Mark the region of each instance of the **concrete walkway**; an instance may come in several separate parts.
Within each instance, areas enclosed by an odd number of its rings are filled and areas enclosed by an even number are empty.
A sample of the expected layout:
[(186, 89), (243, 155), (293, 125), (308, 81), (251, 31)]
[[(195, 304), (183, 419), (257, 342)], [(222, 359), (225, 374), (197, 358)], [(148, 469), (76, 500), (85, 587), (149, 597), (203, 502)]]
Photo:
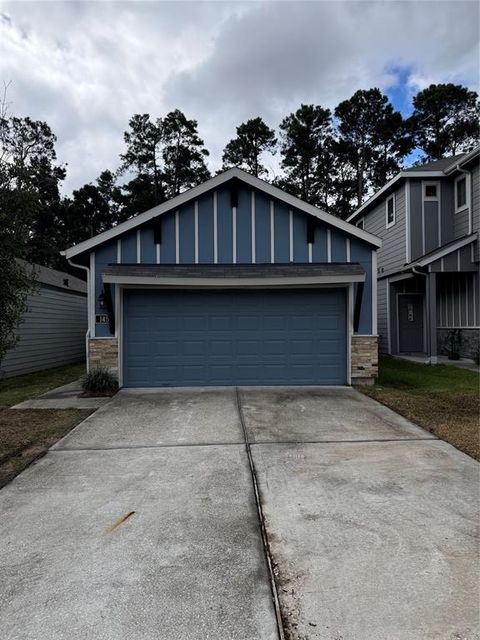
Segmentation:
[(81, 379), (72, 382), (57, 388), (53, 389), (42, 395), (32, 399), (24, 401), (12, 407), (14, 409), (95, 409), (109, 403), (112, 398), (106, 397), (89, 398), (87, 397), (78, 397), (82, 391), (81, 384)]
[[(457, 368), (464, 369), (480, 373), (480, 365), (475, 364), (474, 360), (465, 358), (458, 360), (451, 360), (445, 356), (437, 356), (437, 363), (435, 364), (453, 366)], [(430, 364), (430, 359), (426, 356), (419, 356), (397, 355), (393, 356), (393, 357), (400, 360), (404, 360), (420, 364)]]
[(0, 616), (4, 640), (191, 640), (275, 640), (279, 636), (247, 449), (251, 452), (268, 539), (268, 549), (288, 640), (421, 640), (478, 638), (477, 549), (475, 539), (478, 505), (478, 466), (473, 460), (365, 396), (346, 388), (246, 389), (225, 389), (122, 392), (71, 432), (42, 459), (0, 491)]

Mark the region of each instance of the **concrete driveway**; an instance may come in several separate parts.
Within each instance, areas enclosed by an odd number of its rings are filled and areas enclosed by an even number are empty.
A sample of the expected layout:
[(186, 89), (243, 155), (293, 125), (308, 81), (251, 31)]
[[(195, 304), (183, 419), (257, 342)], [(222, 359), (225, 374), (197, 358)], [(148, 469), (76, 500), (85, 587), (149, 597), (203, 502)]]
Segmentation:
[[(477, 547), (474, 540), (478, 505), (478, 467), (476, 462), (352, 389), (306, 389), (240, 389), (206, 390), (168, 390), (120, 394), (71, 432), (49, 454), (0, 491), (0, 613), (3, 640), (159, 640), (274, 640), (279, 636), (269, 577), (269, 562), (275, 573), (274, 595), (280, 600), (286, 639), (381, 640), (473, 639), (478, 637)], [(264, 549), (253, 481), (257, 482), (269, 545)], [(252, 476), (248, 453), (256, 471)]]

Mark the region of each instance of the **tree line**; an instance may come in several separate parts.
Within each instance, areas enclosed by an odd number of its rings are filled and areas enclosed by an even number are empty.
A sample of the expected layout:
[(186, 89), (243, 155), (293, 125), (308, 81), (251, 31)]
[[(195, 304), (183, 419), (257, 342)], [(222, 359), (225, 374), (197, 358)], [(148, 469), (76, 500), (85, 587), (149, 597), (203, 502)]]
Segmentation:
[[(237, 126), (235, 137), (225, 145), (220, 171), (233, 166), (238, 166), (333, 214), (345, 219), (371, 194), (401, 169), (405, 160), (415, 150), (423, 161), (434, 160), (468, 150), (478, 143), (480, 106), (477, 93), (461, 85), (433, 84), (413, 96), (411, 116), (405, 118), (379, 89), (360, 90), (331, 110), (315, 104), (303, 104), (280, 122), (277, 133), (258, 116)], [(209, 153), (198, 131), (198, 123), (177, 109), (155, 119), (148, 114), (137, 114), (132, 117), (124, 134), (124, 149), (115, 168), (104, 170), (96, 180), (81, 187), (68, 196), (62, 196), (60, 188), (68, 167), (58, 163), (55, 148), (57, 138), (47, 123), (10, 115), (5, 94), (0, 106), (0, 243), (5, 258), (7, 252), (32, 262), (69, 270), (59, 254), (61, 249), (91, 237), (204, 181), (211, 176), (207, 163)], [(279, 175), (271, 169), (271, 156), (279, 157)]]

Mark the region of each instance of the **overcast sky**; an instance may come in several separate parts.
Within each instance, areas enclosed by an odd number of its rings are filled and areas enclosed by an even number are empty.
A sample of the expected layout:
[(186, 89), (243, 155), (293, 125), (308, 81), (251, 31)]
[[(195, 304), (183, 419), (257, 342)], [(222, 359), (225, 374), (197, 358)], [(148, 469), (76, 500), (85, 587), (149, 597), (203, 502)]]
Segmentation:
[(104, 168), (116, 169), (123, 146), (123, 133), (132, 114), (148, 112), (156, 118), (177, 107), (199, 122), (199, 131), (211, 153), (210, 164), (212, 171), (220, 167), (222, 148), (234, 136), (236, 124), (260, 114), (270, 126), (277, 127), (283, 117), (304, 102), (332, 107), (361, 88), (379, 87), (387, 93), (398, 108), (406, 112), (411, 94), (433, 82), (457, 82), (478, 90), (479, 74), (479, 4), (475, 1), (405, 0), (372, 2), (219, 2), (4, 2), (0, 0), (0, 81), (12, 82), (8, 94), (12, 113), (47, 121), (58, 137), (57, 151), (60, 162), (69, 164), (65, 192), (95, 179)]

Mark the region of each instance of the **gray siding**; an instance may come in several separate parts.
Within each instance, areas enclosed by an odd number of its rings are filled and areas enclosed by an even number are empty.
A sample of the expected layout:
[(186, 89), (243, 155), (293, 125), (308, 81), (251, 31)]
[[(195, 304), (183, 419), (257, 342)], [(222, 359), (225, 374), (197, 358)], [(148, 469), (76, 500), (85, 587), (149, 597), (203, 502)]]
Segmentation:
[[(480, 166), (477, 162), (477, 164), (472, 171), (471, 183), (472, 221), (472, 231), (475, 232), (480, 233)], [(480, 244), (477, 240), (475, 244), (475, 260), (480, 261)]]
[(387, 291), (387, 279), (378, 280), (377, 291), (378, 329), (379, 343), (379, 352), (388, 353), (388, 324)]
[(386, 198), (364, 217), (364, 230), (376, 235), (382, 239), (383, 243), (382, 247), (378, 251), (378, 266), (380, 275), (385, 275), (395, 272), (406, 263), (406, 247), (405, 206), (405, 185), (403, 185), (395, 191), (396, 223), (392, 226), (386, 229)]
[(450, 274), (438, 274), (437, 279), (437, 328), (472, 328), (478, 326), (480, 312), (479, 308), (478, 281), (478, 274), (472, 273), (454, 273)]
[(469, 230), (469, 220), (470, 212), (468, 208), (464, 210), (454, 214), (454, 235), (455, 239), (460, 238), (468, 234)]
[[(438, 248), (443, 244), (453, 239), (452, 202), (452, 191), (448, 184), (443, 184), (441, 180), (435, 179), (431, 180), (410, 180), (410, 260), (414, 260)], [(438, 187), (438, 200), (424, 199), (424, 193), (425, 183), (436, 183)]]
[(442, 244), (446, 244), (454, 240), (454, 219), (453, 215), (454, 207), (454, 194), (452, 181), (445, 180), (441, 180), (440, 190), (441, 196), (441, 224)]
[(447, 272), (478, 272), (478, 264), (472, 263), (472, 257), (475, 250), (476, 241), (472, 244), (469, 244), (448, 255), (443, 258), (437, 260), (429, 265), (429, 271), (438, 273)]
[(20, 340), (14, 348), (8, 352), (0, 367), (0, 375), (12, 376), (50, 368), (85, 359), (85, 336), (87, 329), (87, 296), (41, 286), (28, 300), (28, 310), (24, 315), (18, 330)]
[(418, 180), (412, 180), (410, 184), (410, 257), (411, 261), (423, 255), (423, 236), (422, 213), (422, 183)]

